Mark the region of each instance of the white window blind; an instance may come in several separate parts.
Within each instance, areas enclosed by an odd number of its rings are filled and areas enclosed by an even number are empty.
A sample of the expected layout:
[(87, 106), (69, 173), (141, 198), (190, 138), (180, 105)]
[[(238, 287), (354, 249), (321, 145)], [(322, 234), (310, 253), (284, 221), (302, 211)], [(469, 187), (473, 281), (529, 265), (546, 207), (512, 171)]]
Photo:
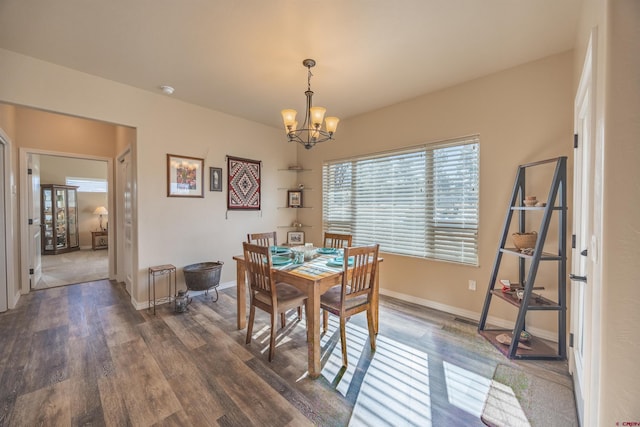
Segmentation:
[(66, 185), (78, 186), (77, 192), (94, 192), (107, 193), (107, 181), (104, 179), (92, 178), (70, 177), (66, 177)]
[(400, 151), (325, 163), (323, 167), (323, 228), (327, 231), (353, 234), (353, 245), (379, 243), (383, 252), (478, 265), (477, 249), (479, 197), (479, 136), (435, 143)]

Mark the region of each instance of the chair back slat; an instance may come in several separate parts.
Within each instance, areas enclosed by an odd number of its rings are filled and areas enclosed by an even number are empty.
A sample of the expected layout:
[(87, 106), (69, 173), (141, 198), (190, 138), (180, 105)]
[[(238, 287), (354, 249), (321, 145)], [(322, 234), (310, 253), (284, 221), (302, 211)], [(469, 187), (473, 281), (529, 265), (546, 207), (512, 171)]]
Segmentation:
[(273, 279), (271, 269), (271, 252), (269, 247), (256, 244), (247, 243), (243, 243), (245, 262), (245, 266), (249, 285), (252, 290), (272, 294), (272, 289), (275, 285)]
[(348, 234), (333, 233), (329, 233), (325, 232), (324, 234), (323, 247), (341, 249), (341, 248), (350, 247), (352, 244), (352, 235)]
[(254, 243), (261, 246), (277, 246), (277, 233), (274, 231), (272, 232), (257, 233), (247, 234), (247, 243)]
[[(344, 253), (345, 271), (349, 271), (343, 275), (342, 296), (342, 301), (358, 297), (362, 295), (368, 295), (368, 300), (371, 300), (371, 293), (373, 290), (376, 278), (378, 260), (379, 244), (359, 247), (346, 247)], [(349, 268), (347, 264), (350, 257), (353, 257), (353, 265)]]

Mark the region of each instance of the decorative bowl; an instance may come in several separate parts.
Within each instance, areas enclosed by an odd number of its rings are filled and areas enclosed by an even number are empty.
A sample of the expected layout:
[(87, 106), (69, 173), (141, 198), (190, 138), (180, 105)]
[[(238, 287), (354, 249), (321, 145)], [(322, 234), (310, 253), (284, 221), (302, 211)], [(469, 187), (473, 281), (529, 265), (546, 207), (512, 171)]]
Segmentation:
[(292, 251), (297, 252), (303, 252), (305, 261), (309, 261), (309, 260), (313, 259), (317, 252), (317, 248), (316, 248), (312, 246), (296, 246), (291, 248)]
[(536, 230), (531, 232), (519, 233), (513, 233), (512, 236), (513, 242), (515, 246), (518, 250), (529, 248), (535, 248), (536, 243), (537, 239), (537, 234)]
[(531, 337), (531, 335), (528, 331), (522, 330), (520, 336), (520, 341), (522, 342), (526, 342), (530, 341)]

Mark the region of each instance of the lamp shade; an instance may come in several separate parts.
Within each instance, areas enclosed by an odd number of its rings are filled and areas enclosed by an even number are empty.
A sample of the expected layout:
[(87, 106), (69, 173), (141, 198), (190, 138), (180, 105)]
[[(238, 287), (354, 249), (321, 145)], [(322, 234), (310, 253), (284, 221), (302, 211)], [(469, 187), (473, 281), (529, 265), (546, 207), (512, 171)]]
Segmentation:
[(332, 134), (336, 131), (339, 120), (337, 117), (326, 117), (325, 121), (326, 131)]
[(103, 206), (100, 206), (96, 208), (93, 213), (97, 215), (108, 215), (108, 213), (107, 209)]
[(285, 127), (293, 126), (294, 124), (297, 113), (295, 110), (291, 109), (286, 109), (281, 112), (283, 119)]

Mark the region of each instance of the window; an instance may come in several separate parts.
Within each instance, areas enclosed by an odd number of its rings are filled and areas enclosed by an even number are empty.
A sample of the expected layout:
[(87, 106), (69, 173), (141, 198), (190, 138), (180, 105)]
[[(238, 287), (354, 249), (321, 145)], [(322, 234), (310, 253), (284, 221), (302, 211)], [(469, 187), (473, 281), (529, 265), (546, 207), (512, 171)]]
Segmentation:
[(352, 234), (356, 245), (380, 243), (382, 251), (403, 255), (450, 261), (473, 265), (478, 265), (477, 249), (479, 192), (479, 136), (440, 142), (388, 153), (325, 163), (323, 167), (323, 229), (328, 231)]
[(94, 192), (107, 193), (107, 182), (105, 179), (91, 178), (66, 177), (66, 185), (78, 186), (77, 192)]

